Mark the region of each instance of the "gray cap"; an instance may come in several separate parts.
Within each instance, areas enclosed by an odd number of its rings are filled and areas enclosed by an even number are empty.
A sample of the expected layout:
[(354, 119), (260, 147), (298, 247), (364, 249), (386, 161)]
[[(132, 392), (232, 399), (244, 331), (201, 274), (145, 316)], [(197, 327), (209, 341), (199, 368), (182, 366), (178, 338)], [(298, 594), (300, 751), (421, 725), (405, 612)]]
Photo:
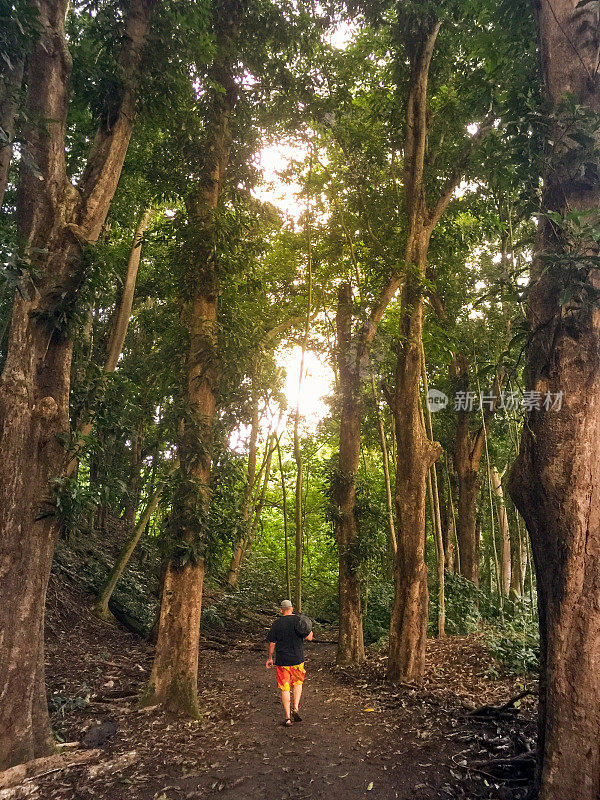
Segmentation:
[(293, 606), (292, 602), (288, 599), (285, 599), (281, 601), (280, 606), (281, 609), (285, 609), (292, 608)]

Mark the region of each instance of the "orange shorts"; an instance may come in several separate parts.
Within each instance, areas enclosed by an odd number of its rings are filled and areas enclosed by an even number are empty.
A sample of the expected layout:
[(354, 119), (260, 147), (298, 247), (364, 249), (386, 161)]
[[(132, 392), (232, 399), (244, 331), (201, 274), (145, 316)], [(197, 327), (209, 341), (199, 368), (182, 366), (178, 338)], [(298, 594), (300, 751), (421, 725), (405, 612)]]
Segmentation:
[(276, 666), (276, 675), (278, 687), (283, 691), (290, 691), (290, 686), (303, 683), (305, 675), (305, 670), (304, 663), (293, 666)]

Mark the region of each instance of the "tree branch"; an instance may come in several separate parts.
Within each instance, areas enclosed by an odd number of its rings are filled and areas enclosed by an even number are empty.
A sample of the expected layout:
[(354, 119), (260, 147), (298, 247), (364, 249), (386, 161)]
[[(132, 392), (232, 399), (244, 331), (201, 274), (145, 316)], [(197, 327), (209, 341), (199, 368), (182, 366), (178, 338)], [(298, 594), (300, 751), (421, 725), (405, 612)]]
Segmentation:
[(478, 131), (471, 137), (450, 173), (446, 181), (439, 198), (433, 209), (429, 214), (426, 226), (430, 234), (441, 218), (443, 214), (454, 195), (454, 193), (464, 176), (474, 151), (478, 145), (489, 133), (492, 129), (495, 117), (491, 112), (480, 126)]
[(361, 344), (364, 351), (372, 342), (381, 321), (389, 304), (403, 283), (404, 276), (403, 272), (396, 271), (385, 286), (371, 312), (369, 319), (365, 324), (361, 332)]
[(149, 27), (151, 13), (156, 0), (132, 0), (127, 18), (125, 35), (128, 43), (118, 61), (124, 78), (123, 92), (115, 120), (109, 119), (100, 126), (96, 134), (87, 163), (78, 186), (82, 199), (81, 217), (70, 227), (80, 239), (90, 242), (96, 241), (106, 217), (110, 202), (116, 190), (132, 132), (135, 114), (137, 90), (139, 85), (139, 69)]
[(427, 98), (429, 69), (441, 23), (439, 20), (432, 20), (428, 31), (423, 33), (423, 37), (414, 48), (407, 44), (411, 65), (411, 77), (406, 116), (405, 165), (405, 200), (407, 213), (411, 221), (417, 213), (420, 197), (422, 200), (424, 165), (428, 130), (427, 119)]

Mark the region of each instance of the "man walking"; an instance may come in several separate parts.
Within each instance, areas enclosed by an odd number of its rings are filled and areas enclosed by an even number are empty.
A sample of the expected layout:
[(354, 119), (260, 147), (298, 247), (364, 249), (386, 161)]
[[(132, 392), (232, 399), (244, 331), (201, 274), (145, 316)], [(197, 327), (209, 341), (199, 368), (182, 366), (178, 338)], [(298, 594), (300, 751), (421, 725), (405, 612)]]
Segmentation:
[[(312, 629), (305, 637), (296, 632), (298, 619), (294, 614), (292, 602), (286, 599), (281, 602), (281, 616), (274, 621), (267, 636), (268, 644), (268, 657), (266, 663), (267, 670), (273, 666), (273, 654), (275, 650), (275, 659), (277, 683), (281, 692), (282, 702), (285, 714), (284, 726), (291, 726), (293, 717), (294, 721), (300, 722), (302, 718), (299, 713), (299, 707), (305, 673), (304, 662), (304, 640), (311, 641), (313, 637)], [(290, 686), (292, 691), (293, 707), (290, 700)]]

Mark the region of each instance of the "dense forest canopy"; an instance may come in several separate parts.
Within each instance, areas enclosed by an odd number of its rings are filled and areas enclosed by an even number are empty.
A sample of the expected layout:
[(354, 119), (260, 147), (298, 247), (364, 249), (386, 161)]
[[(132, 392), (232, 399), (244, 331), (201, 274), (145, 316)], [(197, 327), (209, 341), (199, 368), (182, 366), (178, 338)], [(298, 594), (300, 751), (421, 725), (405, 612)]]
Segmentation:
[(548, 800), (600, 798), (598, 608), (600, 499), (594, 478), (599, 462), (598, 204), (600, 192), (599, 3), (573, 0), (375, 0), (315, 3), (311, 0), (0, 0), (0, 770), (54, 751), (45, 687), (44, 612), (49, 575), (83, 547), (96, 554), (77, 569), (105, 625), (120, 623), (155, 642), (154, 659), (139, 705), (198, 718), (199, 630), (223, 625), (218, 597), (252, 608), (270, 607), (286, 596), (335, 636), (338, 667), (356, 668), (370, 652), (384, 652), (387, 681), (419, 686), (427, 671), (427, 639), (484, 632), (487, 646), (508, 670), (540, 671), (537, 764), (530, 794)]

